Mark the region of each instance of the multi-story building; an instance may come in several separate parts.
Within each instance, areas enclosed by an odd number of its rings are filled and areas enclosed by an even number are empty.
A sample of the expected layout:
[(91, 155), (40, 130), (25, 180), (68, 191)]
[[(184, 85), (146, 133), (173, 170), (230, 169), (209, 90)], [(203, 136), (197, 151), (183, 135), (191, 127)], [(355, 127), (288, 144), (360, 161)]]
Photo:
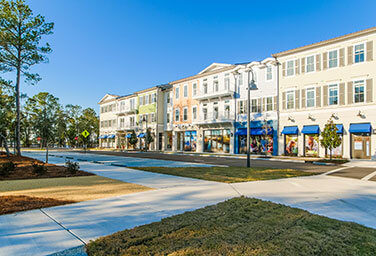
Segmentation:
[(256, 85), (257, 90), (250, 90), (250, 150), (251, 154), (270, 155), (278, 155), (278, 121), (277, 102), (278, 88), (277, 83), (278, 67), (274, 58), (267, 58), (257, 63), (256, 61), (242, 65), (238, 65), (238, 69), (232, 73), (236, 76), (237, 84), (235, 89), (236, 93), (236, 98), (235, 143), (234, 152), (244, 154), (247, 152), (246, 142), (247, 140), (247, 110), (248, 92), (247, 88), (252, 79)]
[(369, 159), (375, 157), (376, 147), (376, 139), (374, 127), (376, 127), (376, 109), (374, 84), (376, 77), (376, 68), (374, 48), (376, 37), (376, 27), (365, 30), (275, 54), (273, 56), (281, 63), (279, 72), (280, 122), (281, 129), (279, 155), (323, 156), (327, 153), (320, 143), (320, 133), (329, 119), (334, 121), (342, 138), (342, 145), (333, 150), (333, 154), (341, 157)]
[(172, 151), (173, 143), (173, 94), (172, 96), (173, 91), (172, 86), (170, 86), (164, 90), (163, 97), (163, 114), (164, 126), (163, 130), (164, 130), (162, 142), (162, 150), (167, 151)]
[(116, 147), (115, 138), (116, 140), (117, 121), (117, 117), (116, 113), (117, 109), (117, 101), (118, 95), (107, 94), (99, 101), (100, 109), (100, 127), (99, 146), (105, 148), (112, 148)]
[(117, 108), (115, 113), (117, 116), (117, 125), (115, 141), (116, 147), (117, 148), (130, 150), (128, 149), (134, 149), (135, 146), (130, 144), (129, 140), (132, 134), (137, 128), (138, 99), (137, 94), (126, 95), (128, 96), (117, 97)]
[(231, 134), (234, 134), (234, 128), (235, 114), (234, 109), (235, 87), (231, 73), (235, 66), (228, 64), (213, 63), (196, 75), (171, 82), (173, 86), (173, 131), (174, 135), (173, 146), (173, 150), (184, 151), (211, 152), (233, 152), (233, 146)]

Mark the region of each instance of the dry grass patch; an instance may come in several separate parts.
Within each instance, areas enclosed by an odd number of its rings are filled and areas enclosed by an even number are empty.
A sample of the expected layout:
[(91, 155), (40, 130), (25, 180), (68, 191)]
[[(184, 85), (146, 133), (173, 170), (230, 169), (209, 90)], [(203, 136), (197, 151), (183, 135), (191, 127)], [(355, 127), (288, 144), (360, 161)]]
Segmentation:
[(55, 206), (72, 203), (75, 201), (59, 200), (58, 200), (50, 198), (39, 198), (20, 195), (21, 196), (0, 196), (0, 215), (29, 210)]
[(135, 167), (132, 169), (136, 169), (153, 172), (178, 176), (201, 179), (205, 180), (229, 183), (242, 182), (262, 180), (268, 180), (294, 177), (305, 176), (317, 175), (317, 173), (302, 171), (291, 169), (256, 168), (236, 167), (175, 167), (171, 168), (163, 167)]
[(76, 202), (91, 200), (115, 196), (149, 190), (152, 189), (136, 184), (128, 183), (99, 176), (85, 176), (81, 177), (56, 178), (42, 179), (37, 179), (4, 181), (0, 181), (0, 196), (23, 195), (42, 198), (50, 198), (58, 200), (66, 200)]

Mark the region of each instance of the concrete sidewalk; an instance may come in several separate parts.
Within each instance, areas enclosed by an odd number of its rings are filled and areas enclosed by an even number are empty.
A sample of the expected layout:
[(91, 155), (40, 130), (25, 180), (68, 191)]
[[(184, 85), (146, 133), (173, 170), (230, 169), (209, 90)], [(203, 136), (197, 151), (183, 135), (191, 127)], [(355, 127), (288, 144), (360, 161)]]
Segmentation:
[[(276, 180), (228, 184), (193, 179), (140, 171), (121, 167), (111, 166), (109, 162), (102, 164), (97, 164), (87, 161), (80, 161), (81, 169), (107, 177), (135, 183), (155, 188), (156, 190), (78, 203), (74, 204), (0, 216), (0, 255), (45, 255), (82, 245), (90, 240), (129, 228), (161, 220), (163, 218), (223, 201), (241, 195), (267, 200), (300, 208), (329, 217), (347, 221), (353, 221), (376, 229), (374, 208), (376, 210), (376, 182), (357, 180), (323, 175)], [(50, 157), (50, 163), (64, 164), (65, 159), (58, 157)], [(44, 154), (28, 153), (29, 156), (42, 159)], [(123, 161), (115, 157), (110, 161)], [(81, 159), (83, 155), (74, 155)]]

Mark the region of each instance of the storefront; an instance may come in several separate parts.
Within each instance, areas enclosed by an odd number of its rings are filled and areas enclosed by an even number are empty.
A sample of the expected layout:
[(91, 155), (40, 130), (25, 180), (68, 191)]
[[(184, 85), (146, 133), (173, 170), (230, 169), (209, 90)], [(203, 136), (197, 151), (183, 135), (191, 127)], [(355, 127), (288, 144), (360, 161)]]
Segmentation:
[[(337, 132), (336, 132), (339, 136), (341, 141), (341, 145), (333, 149), (332, 150), (332, 157), (342, 157), (343, 155), (343, 125), (341, 124), (336, 124), (337, 130)], [(329, 155), (329, 152), (326, 152), (326, 155)]]
[(195, 131), (185, 131), (184, 134), (184, 151), (196, 151), (197, 147), (197, 132)]
[(303, 126), (302, 133), (304, 136), (304, 156), (314, 157), (318, 157), (319, 155), (319, 139), (320, 129), (318, 125), (309, 125), (307, 126)]
[(297, 156), (298, 154), (298, 136), (299, 130), (297, 126), (288, 126), (283, 128), (282, 133), (284, 136), (284, 155), (291, 156)]
[(351, 144), (351, 158), (360, 159), (370, 159), (371, 157), (371, 136), (372, 128), (370, 123), (362, 123), (358, 124), (350, 124), (350, 129), (349, 129)]
[(230, 151), (230, 141), (231, 133), (230, 129), (218, 129), (214, 130), (204, 130), (204, 151), (207, 152), (218, 152), (229, 153)]
[[(250, 128), (250, 154), (264, 154), (269, 155), (273, 154), (273, 128)], [(241, 128), (235, 133), (238, 137), (238, 152), (241, 154), (247, 154), (247, 128)]]
[(172, 150), (173, 140), (173, 135), (171, 131), (167, 131), (169, 132), (166, 132), (166, 144), (165, 149), (168, 150)]

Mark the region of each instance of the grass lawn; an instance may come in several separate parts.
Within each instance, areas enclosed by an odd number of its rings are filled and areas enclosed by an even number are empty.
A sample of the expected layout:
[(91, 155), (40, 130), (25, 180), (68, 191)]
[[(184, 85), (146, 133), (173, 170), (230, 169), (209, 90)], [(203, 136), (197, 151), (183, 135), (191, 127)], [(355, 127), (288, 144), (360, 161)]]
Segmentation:
[(112, 235), (90, 242), (87, 246), (88, 255), (177, 255), (292, 255), (376, 255), (376, 230), (357, 224), (349, 222), (344, 222), (312, 214), (306, 211), (260, 200), (242, 197), (232, 199), (222, 203), (171, 217), (166, 218), (161, 221), (118, 232)]
[(23, 195), (32, 197), (45, 198), (75, 202), (97, 199), (150, 190), (151, 189), (137, 184), (128, 183), (99, 176), (84, 176), (80, 177), (54, 178), (19, 180), (8, 181), (10, 180), (0, 181), (0, 198), (3, 196), (18, 196)]
[(281, 169), (259, 168), (233, 167), (185, 167), (177, 168), (155, 167), (135, 167), (135, 169), (153, 172), (173, 175), (207, 180), (221, 182), (229, 183), (262, 180), (268, 180), (275, 179), (288, 178), (302, 176), (308, 176), (315, 175), (318, 173), (306, 172), (290, 169)]

